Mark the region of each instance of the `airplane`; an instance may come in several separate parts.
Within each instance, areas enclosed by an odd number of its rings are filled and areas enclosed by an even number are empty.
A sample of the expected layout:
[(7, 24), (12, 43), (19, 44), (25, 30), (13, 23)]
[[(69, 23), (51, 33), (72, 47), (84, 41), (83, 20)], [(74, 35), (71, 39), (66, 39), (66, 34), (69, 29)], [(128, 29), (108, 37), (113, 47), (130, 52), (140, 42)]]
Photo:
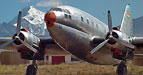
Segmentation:
[(71, 6), (63, 5), (54, 7), (49, 10), (45, 15), (45, 19), (46, 25), (50, 35), (53, 38), (40, 38), (34, 35), (24, 28), (21, 27), (22, 12), (20, 11), (18, 16), (17, 27), (16, 33), (14, 34), (12, 38), (8, 38), (8, 39), (4, 38), (0, 38), (0, 41), (4, 41), (2, 40), (8, 41), (0, 46), (0, 48), (4, 48), (5, 47), (12, 43), (14, 43), (18, 49), (18, 50), (21, 54), (21, 58), (29, 60), (33, 60), (33, 63), (27, 67), (27, 70), (26, 75), (31, 74), (36, 75), (37, 69), (37, 65), (35, 60), (43, 60), (44, 53), (45, 49), (44, 50), (45, 45), (50, 44), (56, 44), (62, 48), (64, 50), (69, 52), (79, 58), (83, 60), (93, 64), (106, 65), (113, 65), (118, 64), (119, 60), (121, 61), (117, 68), (117, 73), (120, 74), (126, 74), (127, 72), (126, 62), (133, 59), (134, 55), (135, 55), (134, 52), (138, 49), (139, 45), (143, 45), (143, 37), (134, 37), (133, 34), (133, 30), (132, 17), (130, 11), (130, 7), (129, 3), (126, 7), (120, 29), (119, 27), (112, 27), (112, 22), (111, 13), (109, 9), (108, 12), (108, 25), (105, 24), (93, 16), (77, 8), (75, 8)]
[(129, 3), (126, 7), (122, 21), (120, 28), (118, 27), (116, 27), (112, 28), (112, 22), (111, 13), (109, 9), (108, 12), (108, 25), (105, 24), (96, 18), (89, 14), (79, 9), (69, 6), (58, 6), (49, 10), (46, 14), (45, 16), (45, 20), (47, 27), (48, 30), (52, 38), (60, 47), (74, 55), (81, 59), (86, 61), (90, 63), (104, 65), (113, 65), (118, 63), (118, 60), (121, 60), (121, 62), (118, 66), (117, 69), (117, 73), (122, 75), (127, 73), (127, 71), (126, 62), (133, 59), (134, 55), (134, 51), (137, 49), (138, 45), (142, 45), (143, 43), (143, 37), (134, 37), (133, 34), (133, 24), (132, 20), (130, 4)]

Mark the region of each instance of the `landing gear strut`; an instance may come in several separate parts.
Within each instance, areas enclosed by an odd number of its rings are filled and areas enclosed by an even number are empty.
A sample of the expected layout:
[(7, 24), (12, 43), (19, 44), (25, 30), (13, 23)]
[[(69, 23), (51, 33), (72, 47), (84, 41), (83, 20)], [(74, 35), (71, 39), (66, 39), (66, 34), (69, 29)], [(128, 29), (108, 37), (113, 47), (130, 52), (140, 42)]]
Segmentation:
[(129, 51), (126, 51), (124, 55), (125, 55), (123, 59), (117, 67), (116, 73), (119, 75), (127, 75), (127, 68), (126, 64), (127, 58), (129, 54)]
[(127, 60), (129, 60), (133, 59), (134, 54), (133, 51), (134, 50), (126, 50), (121, 52), (121, 51), (117, 49), (113, 49), (111, 50), (113, 53), (113, 58), (115, 58), (119, 60), (121, 60), (120, 64), (117, 65), (117, 70), (116, 71), (117, 75), (127, 75), (127, 68), (126, 64)]
[(32, 65), (31, 63), (28, 67), (27, 65), (26, 75), (36, 75), (38, 67), (37, 66), (36, 61), (33, 57), (32, 63)]

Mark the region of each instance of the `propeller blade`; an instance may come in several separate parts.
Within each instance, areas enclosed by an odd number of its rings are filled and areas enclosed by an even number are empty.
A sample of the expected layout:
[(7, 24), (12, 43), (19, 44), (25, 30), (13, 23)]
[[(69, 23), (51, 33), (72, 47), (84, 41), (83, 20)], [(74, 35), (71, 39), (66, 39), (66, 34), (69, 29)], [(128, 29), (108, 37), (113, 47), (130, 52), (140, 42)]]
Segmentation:
[(22, 13), (23, 12), (19, 11), (17, 23), (17, 27), (16, 31), (17, 29), (16, 33), (19, 34), (20, 33), (21, 25), (22, 17)]
[[(62, 1), (60, 0), (42, 0), (36, 5), (41, 6), (46, 7), (44, 6), (48, 7), (48, 6), (52, 7), (56, 7), (62, 5)], [(46, 3), (46, 5), (43, 5), (43, 3)]]
[(35, 53), (38, 53), (38, 50), (37, 50), (27, 43), (22, 40), (17, 36), (16, 35), (16, 39), (17, 39), (25, 46)]
[(91, 51), (90, 50), (90, 54), (92, 54), (96, 52), (97, 51), (107, 43), (109, 39), (106, 40), (101, 43)]
[(12, 50), (0, 49), (0, 52), (12, 52)]
[(13, 42), (15, 40), (11, 40), (7, 42), (1, 45), (0, 44), (0, 48), (3, 48), (7, 46)]
[(134, 49), (136, 49), (136, 46), (133, 45), (127, 42), (120, 40), (116, 38), (113, 38), (113, 39), (121, 44), (126, 46), (127, 47)]
[(110, 35), (112, 35), (112, 20), (110, 10), (108, 10), (108, 26)]

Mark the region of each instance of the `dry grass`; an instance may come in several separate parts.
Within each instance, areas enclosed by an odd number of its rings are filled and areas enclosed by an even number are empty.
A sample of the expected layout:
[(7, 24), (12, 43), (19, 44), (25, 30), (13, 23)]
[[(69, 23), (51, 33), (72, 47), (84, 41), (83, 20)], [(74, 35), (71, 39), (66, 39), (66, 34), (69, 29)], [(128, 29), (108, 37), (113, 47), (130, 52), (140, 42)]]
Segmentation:
[[(87, 63), (84, 63), (80, 64), (74, 64), (70, 65), (66, 64), (54, 65), (40, 65), (39, 64), (38, 69), (39, 67), (37, 75), (116, 75), (116, 67), (110, 66), (112, 65), (108, 66), (110, 65), (106, 66), (100, 65), (95, 65)], [(26, 66), (28, 65), (8, 65), (10, 66), (4, 65), (0, 65), (0, 75), (25, 75)], [(143, 75), (143, 66), (140, 66), (128, 65), (128, 75)]]

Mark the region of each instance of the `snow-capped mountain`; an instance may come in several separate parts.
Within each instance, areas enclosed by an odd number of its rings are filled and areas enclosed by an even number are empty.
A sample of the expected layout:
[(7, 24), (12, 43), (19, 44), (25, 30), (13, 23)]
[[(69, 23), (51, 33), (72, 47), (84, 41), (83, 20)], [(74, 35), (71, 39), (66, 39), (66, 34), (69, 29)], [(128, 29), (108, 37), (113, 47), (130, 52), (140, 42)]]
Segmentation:
[[(42, 36), (40, 35), (44, 36), (47, 35), (45, 36), (49, 36), (49, 34), (46, 28), (46, 26), (44, 20), (44, 15), (45, 13), (37, 9), (32, 6), (28, 6), (22, 9), (22, 27), (26, 28), (27, 29), (33, 33), (34, 34), (38, 36)], [(0, 29), (1, 27), (0, 32), (0, 36), (5, 36), (12, 35), (16, 32), (17, 20), (17, 16), (13, 18), (10, 22), (6, 23), (7, 22), (0, 23)], [(143, 36), (143, 29), (142, 31), (143, 23), (143, 16), (135, 19), (133, 19), (134, 28), (134, 32), (135, 36)]]
[[(45, 35), (45, 30), (46, 26), (44, 20), (44, 15), (45, 13), (37, 9), (32, 6), (29, 6), (22, 9), (22, 27), (23, 27), (27, 29), (33, 33), (34, 34), (39, 36), (44, 35)], [(15, 17), (15, 18), (11, 20), (8, 24), (12, 25), (16, 27), (17, 25), (17, 18), (18, 16)]]

